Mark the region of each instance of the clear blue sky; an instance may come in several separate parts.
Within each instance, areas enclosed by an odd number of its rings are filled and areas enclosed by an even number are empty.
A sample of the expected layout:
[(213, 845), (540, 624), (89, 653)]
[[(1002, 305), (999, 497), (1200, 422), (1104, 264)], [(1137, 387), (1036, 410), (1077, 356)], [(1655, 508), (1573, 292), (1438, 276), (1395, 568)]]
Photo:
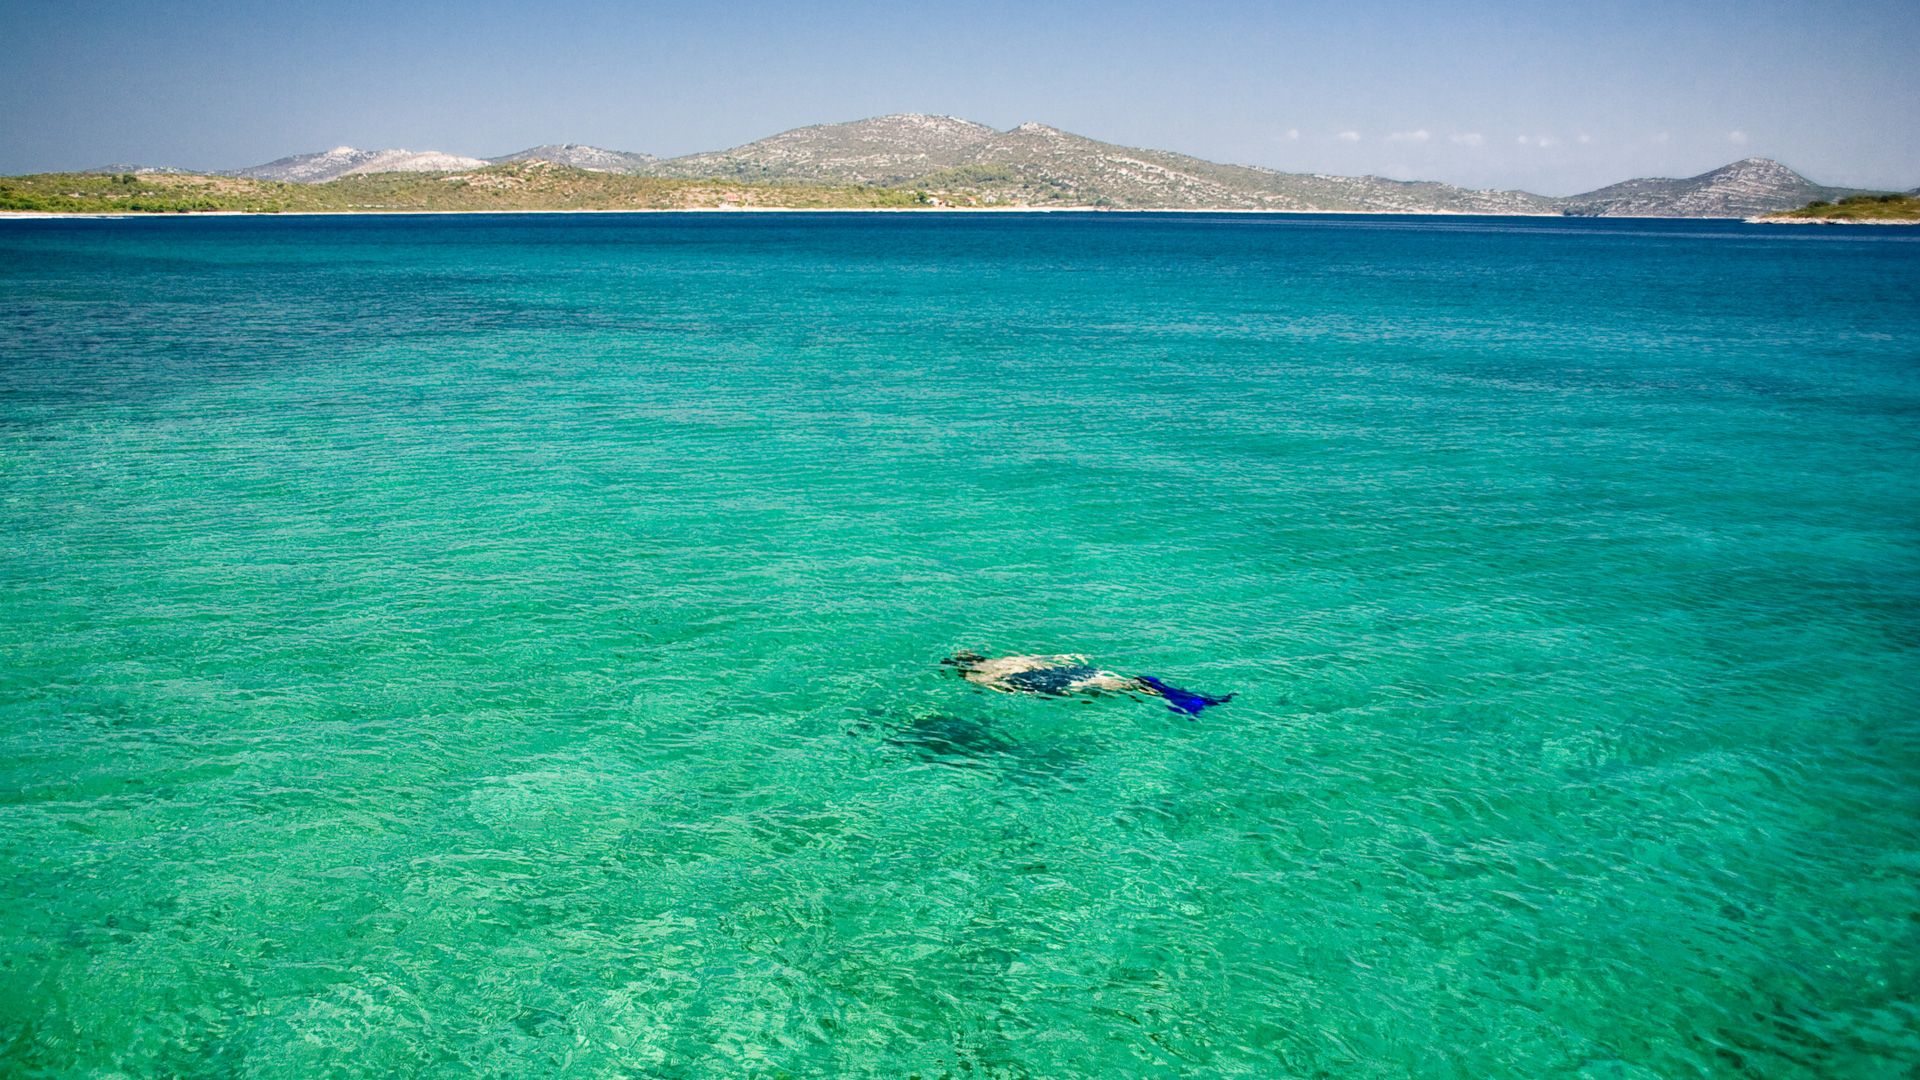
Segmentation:
[(1920, 179), (1920, 0), (1863, 0), (1843, 6), (1794, 0), (1541, 3), (1507, 0), (1454, 7), (1403, 0), (1263, 4), (997, 3), (648, 4), (561, 0), (546, 3), (178, 3), (0, 1), (0, 173), (87, 167), (113, 162), (228, 168), (342, 144), (494, 155), (561, 140), (669, 155), (724, 147), (800, 125), (895, 112), (951, 113), (1002, 127), (1033, 119), (1106, 140), (1292, 170), (1391, 175), (1566, 193), (1637, 175), (1689, 175), (1746, 155), (1774, 156), (1821, 182), (1910, 189)]

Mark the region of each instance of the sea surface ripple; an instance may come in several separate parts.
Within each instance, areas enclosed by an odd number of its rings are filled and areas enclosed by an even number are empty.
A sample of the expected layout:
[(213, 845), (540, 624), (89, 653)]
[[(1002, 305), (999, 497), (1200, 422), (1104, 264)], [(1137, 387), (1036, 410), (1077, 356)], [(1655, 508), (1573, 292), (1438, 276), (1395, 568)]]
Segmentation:
[[(0, 1072), (10, 1076), (1655, 1077), (1907, 1077), (1920, 1061), (1920, 248), (1899, 229), (1808, 230), (1717, 223), (1172, 215), (837, 215), (303, 218), (0, 222)], [(1058, 701), (984, 693), (942, 672), (938, 659), (959, 648), (1076, 653), (1237, 699), (1190, 722), (1150, 703)]]

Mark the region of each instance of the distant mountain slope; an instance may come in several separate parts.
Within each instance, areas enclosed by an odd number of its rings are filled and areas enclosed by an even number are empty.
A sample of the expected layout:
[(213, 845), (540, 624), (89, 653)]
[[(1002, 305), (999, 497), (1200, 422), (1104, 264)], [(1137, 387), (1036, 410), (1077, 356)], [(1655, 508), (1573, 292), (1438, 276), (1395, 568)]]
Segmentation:
[(1653, 178), (1634, 179), (1557, 201), (1564, 213), (1587, 216), (1743, 217), (1800, 207), (1811, 201), (1855, 194), (1854, 190), (1817, 185), (1776, 161), (1758, 157), (1744, 159), (1693, 177), (1681, 179)]
[(659, 159), (651, 154), (612, 150), (580, 144), (546, 144), (488, 160), (495, 164), (537, 160), (541, 160), (589, 171), (636, 174), (649, 172)]
[(991, 127), (953, 117), (902, 113), (846, 123), (802, 127), (724, 151), (694, 154), (661, 162), (654, 170), (658, 175), (756, 180), (799, 180), (812, 182), (898, 185), (961, 162), (971, 148), (997, 135)]
[(1221, 164), (1172, 152), (1113, 145), (1033, 122), (1003, 132), (950, 116), (898, 115), (797, 129), (727, 150), (665, 160), (647, 170), (657, 175), (779, 182), (860, 183), (920, 188), (993, 204), (1110, 206), (1119, 208), (1240, 209), (1367, 212), (1741, 217), (1800, 206), (1813, 199), (1843, 196), (1851, 191), (1816, 185), (1776, 162), (1754, 157), (1690, 179), (1636, 179), (1581, 195), (1557, 198), (1517, 191), (1467, 189), (1439, 182), (1278, 172), (1267, 168)]
[(387, 172), (464, 172), (484, 167), (489, 163), (484, 160), (434, 151), (416, 152), (402, 149), (360, 150), (346, 145), (322, 152), (289, 156), (261, 165), (230, 171), (225, 174), (244, 178), (302, 183), (319, 183), (350, 175)]
[(959, 194), (993, 204), (1112, 206), (1124, 208), (1317, 210), (1510, 213), (1555, 213), (1551, 200), (1523, 193), (1472, 191), (1440, 183), (1282, 173), (1255, 167), (1224, 165), (1170, 152), (1116, 146), (1032, 122), (1004, 132), (954, 117), (900, 115), (798, 129), (731, 149), (661, 161), (652, 171), (658, 175), (823, 183), (875, 183)]
[(1041, 124), (1026, 123), (974, 146), (959, 167), (916, 179), (917, 185), (932, 188), (955, 186), (996, 195), (1007, 201), (1102, 205), (1133, 208), (1230, 208), (1280, 210), (1518, 213), (1552, 213), (1548, 200), (1523, 193), (1474, 191), (1440, 183), (1289, 173), (1247, 166), (1225, 165), (1166, 151), (1129, 148), (1090, 139)]

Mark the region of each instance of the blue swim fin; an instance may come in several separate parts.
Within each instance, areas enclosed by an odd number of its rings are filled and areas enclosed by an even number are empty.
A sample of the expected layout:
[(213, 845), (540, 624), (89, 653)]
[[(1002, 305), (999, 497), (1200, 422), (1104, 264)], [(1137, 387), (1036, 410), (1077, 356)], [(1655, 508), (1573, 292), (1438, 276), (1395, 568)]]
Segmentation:
[(1194, 717), (1208, 707), (1227, 703), (1235, 696), (1233, 692), (1219, 698), (1193, 692), (1168, 684), (1155, 676), (1137, 676), (1140, 683), (1160, 693), (1165, 699), (1170, 710)]

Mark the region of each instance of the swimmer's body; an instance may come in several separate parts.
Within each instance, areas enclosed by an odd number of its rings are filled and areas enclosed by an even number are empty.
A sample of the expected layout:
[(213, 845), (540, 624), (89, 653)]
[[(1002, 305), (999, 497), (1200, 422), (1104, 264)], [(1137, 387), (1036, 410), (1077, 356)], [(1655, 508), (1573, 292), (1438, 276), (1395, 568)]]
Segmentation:
[(1190, 692), (1151, 676), (1130, 676), (1095, 667), (1086, 656), (1075, 654), (1047, 655), (1016, 655), (990, 658), (964, 650), (943, 661), (970, 682), (1001, 692), (1020, 692), (1054, 696), (1104, 693), (1139, 694), (1163, 698), (1171, 710), (1195, 717), (1207, 707), (1227, 703), (1235, 694), (1216, 697)]
[(959, 674), (970, 682), (1004, 692), (1026, 692), (1060, 696), (1089, 692), (1145, 692), (1138, 680), (1093, 667), (1085, 655), (1018, 655), (989, 658), (963, 651), (946, 662), (958, 668)]

